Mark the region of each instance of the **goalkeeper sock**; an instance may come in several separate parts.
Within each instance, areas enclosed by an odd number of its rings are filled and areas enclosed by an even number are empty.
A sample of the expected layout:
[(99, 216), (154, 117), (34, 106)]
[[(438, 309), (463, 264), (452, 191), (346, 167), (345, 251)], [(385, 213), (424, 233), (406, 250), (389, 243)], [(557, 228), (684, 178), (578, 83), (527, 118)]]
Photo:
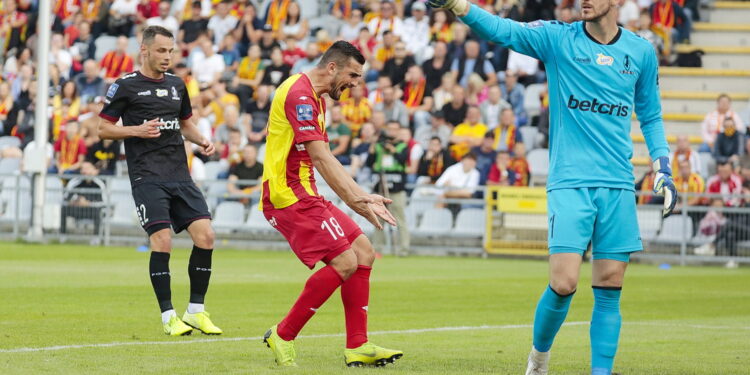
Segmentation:
[(367, 342), (367, 313), (370, 287), (369, 280), (372, 267), (363, 265), (359, 265), (356, 272), (342, 284), (341, 291), (341, 296), (345, 312), (347, 339), (346, 348), (351, 349), (357, 348)]
[(170, 253), (152, 251), (150, 257), (149, 270), (151, 282), (161, 310), (163, 312), (174, 309), (171, 302), (171, 278), (169, 268)]
[(294, 340), (304, 326), (320, 307), (344, 281), (332, 266), (328, 265), (315, 272), (307, 281), (301, 294), (296, 302), (282, 322), (278, 324), (277, 333), (283, 340), (287, 341)]
[(535, 314), (533, 333), (533, 345), (536, 350), (540, 352), (549, 352), (555, 337), (566, 317), (574, 292), (566, 295), (561, 295), (548, 286), (539, 300)]
[(594, 305), (590, 329), (590, 334), (592, 358), (592, 375), (609, 375), (613, 366), (614, 359), (617, 349), (622, 318), (620, 314), (620, 303), (621, 287), (603, 287), (593, 286), (594, 300)]

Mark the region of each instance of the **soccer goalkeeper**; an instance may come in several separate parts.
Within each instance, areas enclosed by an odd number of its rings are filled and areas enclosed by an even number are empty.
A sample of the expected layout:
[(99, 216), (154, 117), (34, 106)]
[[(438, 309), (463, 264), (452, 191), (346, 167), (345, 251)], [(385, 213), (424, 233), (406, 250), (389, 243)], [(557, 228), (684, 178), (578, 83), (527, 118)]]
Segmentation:
[(637, 113), (657, 175), (654, 184), (654, 192), (665, 195), (664, 217), (668, 216), (674, 207), (675, 189), (667, 156), (669, 151), (664, 135), (658, 86), (658, 64), (654, 49), (647, 41), (617, 26), (617, 0), (581, 0), (583, 22), (568, 24), (557, 21), (540, 21), (520, 23), (494, 16), (465, 0), (430, 0), (431, 6), (449, 9), (481, 37), (543, 61), (549, 78), (550, 128), (550, 166), (547, 186), (549, 223), (550, 281), (537, 305), (534, 321), (533, 344), (528, 360), (527, 375), (547, 374), (552, 342), (566, 316), (577, 285), (582, 257), (590, 242), (593, 250), (593, 281), (594, 305), (590, 329), (593, 375), (611, 374), (618, 343), (621, 320), (619, 303), (624, 276), (631, 253), (643, 250), (637, 220), (632, 169), (631, 115)]

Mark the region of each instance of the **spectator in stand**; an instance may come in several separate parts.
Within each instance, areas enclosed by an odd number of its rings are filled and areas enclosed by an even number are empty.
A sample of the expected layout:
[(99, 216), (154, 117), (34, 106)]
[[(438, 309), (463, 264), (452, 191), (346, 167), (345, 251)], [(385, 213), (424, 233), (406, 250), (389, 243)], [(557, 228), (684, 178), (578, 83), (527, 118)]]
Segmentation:
[(469, 34), (469, 27), (460, 22), (454, 22), (451, 26), (453, 35), (453, 39), (448, 45), (448, 55), (452, 57), (452, 59), (460, 59), (464, 58), (465, 54), (465, 43)]
[(175, 75), (182, 79), (185, 83), (188, 94), (191, 99), (197, 99), (200, 95), (200, 88), (199, 84), (195, 78), (193, 77), (192, 73), (184, 62), (180, 62), (175, 65)]
[(505, 151), (497, 152), (495, 160), (490, 169), (486, 183), (488, 185), (511, 186), (515, 185), (516, 176), (515, 172), (510, 167), (511, 158), (509, 152)]
[(494, 137), (492, 131), (486, 133), (479, 146), (474, 147), (471, 151), (477, 158), (477, 169), (480, 173), (480, 185), (486, 185), (486, 184), (491, 167), (495, 162), (497, 152), (495, 151), (493, 146), (494, 142)]
[(744, 181), (750, 181), (750, 137), (745, 137), (743, 148), (744, 147), (742, 155), (740, 157), (740, 170), (747, 171), (747, 176), (746, 178), (744, 171), (742, 177)]
[(671, 0), (657, 0), (650, 6), (649, 11), (652, 21), (652, 30), (664, 40), (665, 44), (665, 49), (668, 51), (672, 50), (672, 44), (689, 42), (692, 22), (677, 1)]
[(136, 11), (134, 19), (134, 24), (140, 27), (144, 26), (149, 18), (158, 17), (158, 10), (159, 0), (140, 0), (136, 7)]
[(266, 9), (265, 18), (265, 25), (269, 27), (271, 31), (277, 32), (282, 28), (283, 24), (286, 19), (291, 1), (287, 0), (272, 0)]
[(426, 15), (426, 5), (422, 2), (414, 1), (411, 6), (411, 16), (404, 21), (404, 33), (402, 40), (406, 43), (407, 49), (413, 53), (417, 61), (423, 62), (426, 50), (428, 49), (430, 41), (430, 37), (429, 33), (430, 29), (429, 21)]
[[(574, 7), (570, 6), (560, 7), (559, 10), (558, 20), (565, 23), (572, 23), (578, 21), (579, 17)], [(640, 9), (636, 8), (638, 10)]]
[(261, 52), (259, 45), (251, 45), (247, 52), (247, 56), (241, 60), (237, 70), (237, 76), (232, 80), (231, 91), (237, 95), (242, 105), (245, 106), (251, 99), (255, 89), (260, 83), (265, 73), (265, 66), (260, 58)]
[(208, 27), (208, 20), (202, 17), (201, 2), (199, 1), (193, 1), (191, 7), (191, 16), (189, 19), (182, 21), (177, 37), (177, 41), (179, 46), (182, 51), (190, 51), (196, 47), (199, 40), (199, 36), (204, 33), (205, 33)]
[(402, 99), (406, 105), (407, 111), (414, 124), (415, 129), (429, 126), (430, 117), (429, 112), (433, 107), (433, 102), (432, 98), (426, 91), (427, 82), (422, 71), (422, 68), (418, 65), (413, 65), (408, 69), (403, 86), (403, 94)]
[[(679, 194), (677, 199), (682, 199), (682, 193), (697, 194), (703, 193), (705, 189), (704, 179), (697, 173), (692, 170), (691, 163), (686, 159), (679, 161), (678, 175), (674, 179), (676, 189)], [(704, 214), (704, 212), (688, 210), (688, 215), (691, 219), (693, 223), (694, 232), (698, 229), (700, 221)], [(692, 196), (687, 199), (686, 206), (697, 206), (702, 204), (703, 198), (699, 196)], [(679, 213), (681, 207), (679, 204), (675, 213)]]
[(469, 77), (467, 88), (466, 101), (469, 105), (479, 106), (487, 100), (488, 94), (488, 87), (485, 82), (478, 74), (472, 73)]
[(392, 83), (390, 77), (386, 75), (380, 75), (377, 80), (376, 89), (371, 91), (368, 96), (368, 99), (371, 104), (374, 105), (381, 103), (383, 99), (383, 90), (388, 87), (392, 87)]
[(242, 162), (235, 165), (230, 169), (227, 185), (228, 195), (235, 196), (246, 196), (239, 199), (243, 204), (250, 205), (250, 198), (249, 196), (260, 190), (261, 186), (259, 182), (263, 173), (263, 164), (257, 161), (257, 148), (251, 144), (247, 144), (242, 149)]
[(469, 76), (473, 73), (477, 73), (488, 86), (497, 85), (497, 79), (495, 71), (492, 65), (484, 56), (480, 54), (480, 44), (475, 40), (467, 40), (464, 46), (464, 56), (455, 58), (451, 66), (451, 71), (456, 72), (457, 82), (462, 86), (467, 87)]
[(352, 177), (359, 183), (371, 183), (371, 170), (365, 163), (369, 154), (369, 150), (372, 143), (377, 142), (379, 134), (375, 127), (372, 123), (366, 122), (361, 127), (359, 137), (352, 139), (351, 152), (350, 151), (351, 162), (349, 170)]
[(426, 92), (430, 95), (440, 85), (445, 73), (450, 72), (450, 67), (451, 63), (447, 55), (447, 46), (445, 42), (440, 41), (434, 43), (434, 49), (433, 57), (422, 63), (422, 69), (427, 82)]
[(250, 46), (258, 43), (262, 36), (262, 32), (265, 22), (257, 17), (257, 10), (255, 6), (251, 1), (244, 4), (245, 8), (237, 25), (233, 32), (232, 32), (239, 45), (238, 48), (243, 54)]
[(83, 62), (90, 59), (95, 59), (96, 49), (95, 39), (91, 33), (91, 27), (89, 23), (84, 21), (79, 25), (78, 30), (79, 31), (78, 35), (74, 40), (70, 50), (73, 59), (78, 62)]
[(164, 0), (159, 3), (158, 8), (158, 16), (149, 18), (146, 22), (146, 26), (160, 26), (165, 28), (171, 32), (176, 36), (180, 30), (180, 26), (178, 20), (170, 14), (170, 9), (171, 5), (169, 1)]
[(50, 64), (57, 67), (59, 75), (65, 80), (69, 79), (73, 60), (71, 53), (65, 48), (62, 34), (53, 34), (51, 38), (51, 43), (49, 55), (48, 54)]
[[(440, 86), (431, 91), (431, 95), (433, 98), (434, 106), (434, 110), (442, 111), (442, 108), (448, 103), (452, 101), (453, 97), (453, 89), (457, 85), (455, 81), (455, 77), (453, 73), (448, 70), (441, 78)], [(429, 87), (429, 81), (428, 84)]]
[(376, 111), (380, 111), (384, 113), (386, 117), (386, 121), (395, 121), (401, 124), (402, 127), (409, 127), (409, 114), (404, 103), (396, 98), (396, 90), (392, 87), (386, 87), (383, 91), (383, 98), (382, 102), (375, 104), (374, 109)]
[(352, 132), (343, 120), (342, 109), (339, 105), (335, 105), (330, 108), (329, 112), (331, 123), (326, 129), (326, 134), (328, 135), (329, 145), (332, 153), (339, 161), (343, 165), (349, 165), (351, 161), (349, 154), (349, 148), (352, 137)]
[[(30, 48), (25, 47), (17, 50), (16, 54), (10, 55), (6, 55), (6, 60), (3, 67), (3, 73), (2, 75), (4, 78), (9, 80), (14, 78), (19, 72), (21, 67), (27, 65), (33, 67), (34, 63), (32, 59), (32, 52)], [(54, 89), (50, 86), (50, 90)], [(54, 95), (52, 92), (49, 94)], [(51, 75), (51, 69), (50, 72)]]
[(100, 65), (105, 71), (104, 78), (106, 83), (110, 84), (125, 74), (133, 71), (134, 67), (134, 61), (132, 57), (127, 54), (127, 50), (129, 39), (125, 36), (121, 36), (117, 38), (116, 49), (105, 54)]
[(190, 66), (201, 88), (211, 87), (216, 82), (217, 82), (226, 68), (223, 56), (215, 53), (211, 40), (205, 36), (199, 37), (199, 44), (200, 48), (196, 50), (192, 53), (192, 59)]
[(372, 64), (374, 62), (375, 54), (375, 50), (378, 45), (377, 41), (373, 38), (372, 38), (368, 28), (365, 26), (360, 29), (355, 39), (350, 42), (362, 53), (366, 60)]
[(676, 149), (672, 155), (671, 160), (672, 160), (671, 165), (673, 171), (679, 170), (679, 163), (683, 161), (688, 161), (691, 167), (691, 171), (695, 173), (701, 174), (701, 162), (698, 153), (694, 152), (690, 146), (689, 137), (685, 135), (679, 135), (677, 138), (677, 142)]
[(100, 76), (100, 68), (94, 60), (86, 60), (83, 65), (83, 72), (77, 75), (74, 80), (82, 101), (86, 102), (100, 96), (103, 96), (105, 92), (105, 82)]
[(383, 111), (375, 110), (372, 115), (370, 123), (374, 126), (376, 132), (380, 132), (384, 130), (387, 122), (387, 118), (385, 113)]
[(738, 132), (745, 133), (745, 125), (739, 115), (731, 109), (731, 98), (726, 94), (720, 94), (717, 100), (717, 109), (707, 114), (702, 123), (702, 135), (704, 143), (701, 147), (701, 151), (709, 151), (713, 150), (717, 135), (724, 131), (723, 126), (725, 118), (732, 118)]
[(622, 4), (619, 8), (618, 23), (624, 27), (632, 31), (637, 30), (638, 21), (640, 17), (640, 8), (634, 0), (624, 0)]
[(261, 38), (259, 44), (262, 52), (261, 57), (266, 63), (270, 62), (270, 57), (271, 53), (274, 48), (280, 48), (280, 44), (275, 38), (275, 34), (270, 25), (265, 25), (263, 29), (261, 34)]
[[(221, 144), (219, 149), (219, 157), (222, 162), (226, 162), (224, 165), (233, 166), (241, 162), (242, 158), (242, 147), (248, 143), (246, 139), (242, 137), (242, 135), (239, 129), (230, 129), (227, 143)], [(219, 179), (226, 179), (228, 176), (228, 171), (217, 174)]]
[(301, 17), (301, 10), (298, 2), (293, 0), (288, 2), (287, 15), (285, 20), (277, 35), (277, 40), (285, 40), (290, 37), (294, 38), (298, 41), (303, 41), (307, 36), (309, 32), (309, 28), (308, 21)]
[[(121, 142), (109, 139), (103, 139), (93, 144), (92, 146), (87, 148), (87, 155), (85, 161), (96, 167), (100, 175), (114, 175), (116, 170), (116, 163), (120, 156), (120, 152)], [(84, 169), (81, 174), (85, 174)]]
[[(474, 147), (480, 145), (488, 129), (486, 125), (481, 122), (481, 114), (478, 107), (474, 106), (469, 106), (466, 113), (466, 118), (464, 122), (455, 127), (450, 138), (452, 145), (450, 149), (453, 157), (457, 160), (461, 159)], [(474, 160), (476, 163), (476, 155), (474, 155)]]
[[(480, 178), (480, 174), (476, 167), (476, 156), (472, 153), (467, 153), (462, 157), (461, 162), (448, 167), (436, 182), (435, 186), (443, 188), (441, 199), (468, 199), (473, 197), (479, 186)], [(455, 215), (460, 209), (460, 204), (451, 203), (447, 205)]]
[(725, 207), (737, 207), (741, 204), (742, 185), (742, 181), (740, 177), (733, 173), (732, 166), (728, 161), (717, 165), (717, 174), (708, 179), (706, 183), (706, 192), (710, 194), (721, 194)]
[(374, 38), (379, 41), (383, 39), (385, 31), (389, 31), (400, 38), (404, 36), (403, 21), (397, 16), (396, 16), (394, 3), (389, 0), (382, 0), (380, 4), (380, 13), (372, 18), (368, 23), (368, 27)]
[(487, 100), (480, 105), (480, 111), (482, 115), (483, 122), (487, 125), (490, 130), (492, 130), (496, 128), (500, 122), (501, 113), (506, 109), (510, 109), (512, 114), (512, 108), (510, 104), (502, 98), (502, 93), (500, 87), (495, 85), (490, 87), (488, 90), (488, 95)]
[(396, 42), (394, 49), (394, 53), (393, 57), (386, 60), (381, 73), (390, 76), (393, 86), (397, 86), (401, 85), (405, 78), (406, 73), (408, 69), (416, 64), (412, 56), (407, 49), (405, 42)]
[(233, 77), (235, 75), (241, 58), (239, 51), (237, 49), (238, 45), (235, 40), (233, 35), (229, 33), (224, 36), (224, 37), (218, 49), (218, 54), (222, 56), (226, 67), (224, 73), (230, 73), (231, 71)]
[[(219, 125), (224, 123), (224, 111), (227, 106), (234, 106), (239, 108), (240, 103), (237, 96), (227, 91), (226, 88), (228, 83), (231, 79), (228, 74), (224, 73), (226, 75), (212, 85), (211, 89), (212, 99), (203, 111), (203, 116), (207, 117), (213, 115), (213, 122), (212, 126), (214, 129)], [(204, 93), (208, 94), (208, 89)]]
[(277, 87), (290, 76), (291, 67), (283, 62), (283, 55), (281, 50), (279, 47), (275, 47), (271, 54), (271, 65), (266, 66), (263, 77), (261, 81), (261, 85), (269, 85), (275, 87)]
[(455, 18), (452, 12), (447, 11), (442, 8), (433, 8), (431, 11), (429, 23), (430, 28), (429, 33), (429, 39), (431, 42), (446, 43), (450, 43), (454, 38), (452, 25)]
[(635, 187), (637, 194), (637, 204), (641, 205), (648, 204), (659, 205), (663, 203), (663, 197), (654, 195), (653, 192), (653, 184), (655, 177), (655, 171), (654, 173), (651, 159), (649, 157), (648, 169), (640, 180), (636, 182)]
[(417, 184), (434, 184), (449, 166), (455, 164), (455, 160), (452, 158), (448, 149), (444, 148), (442, 140), (438, 137), (432, 137), (429, 142), (424, 153), (420, 159), (417, 169)]
[(361, 29), (367, 27), (363, 21), (363, 14), (361, 9), (357, 8), (352, 8), (349, 15), (350, 16), (346, 17), (346, 21), (341, 27), (339, 31), (339, 37), (343, 40), (352, 42), (357, 39)]
[(732, 164), (735, 168), (739, 166), (739, 159), (743, 150), (742, 144), (745, 138), (744, 135), (739, 133), (736, 128), (734, 121), (731, 117), (725, 117), (723, 124), (723, 132), (718, 134), (716, 140), (713, 151), (714, 158), (720, 163), (728, 162)]
[(407, 184), (413, 184), (416, 182), (419, 162), (425, 151), (423, 147), (412, 137), (412, 131), (408, 128), (401, 128), (398, 133), (399, 140), (407, 145), (407, 154), (408, 156), (406, 164)]
[(430, 143), (433, 138), (439, 138), (442, 147), (446, 147), (448, 144), (452, 130), (446, 123), (443, 115), (441, 111), (436, 111), (431, 114), (430, 126), (426, 126), (418, 127), (415, 132), (415, 140), (421, 144), (426, 149), (428, 148)]
[(213, 42), (215, 45), (219, 45), (225, 36), (233, 30), (234, 30), (238, 23), (238, 19), (230, 13), (231, 0), (222, 0), (215, 7), (215, 13), (209, 20), (208, 25), (208, 29), (213, 37)]
[(246, 111), (251, 117), (251, 124), (250, 131), (248, 134), (248, 139), (252, 144), (257, 145), (264, 142), (267, 132), (267, 124), (269, 116), (271, 104), (270, 96), (271, 90), (269, 86), (259, 86), (256, 92), (256, 99), (249, 102)]
[(283, 62), (290, 67), (294, 66), (297, 61), (306, 57), (307, 55), (305, 51), (297, 45), (297, 39), (293, 36), (288, 35), (286, 38), (285, 48), (282, 53), (283, 58)]
[[(76, 120), (80, 114), (81, 108), (81, 101), (78, 93), (76, 84), (72, 81), (67, 81), (63, 86), (62, 95), (56, 95), (52, 100), (53, 113), (52, 116), (52, 131), (53, 139), (57, 139), (62, 129), (67, 122)], [(0, 83), (0, 120), (5, 121), (8, 112), (12, 109), (13, 103), (6, 100), (10, 97), (5, 93), (7, 83)]]
[(466, 118), (469, 106), (466, 104), (465, 97), (465, 89), (459, 85), (455, 85), (452, 90), (451, 101), (443, 105), (442, 110), (446, 120), (453, 126), (457, 126), (465, 120)]
[(4, 17), (3, 18), (4, 23), (3, 27), (4, 31), (4, 53), (16, 49), (23, 48), (26, 42), (29, 19), (26, 12), (18, 10), (18, 3), (14, 0), (4, 2), (5, 6), (3, 10)]
[(656, 51), (657, 55), (661, 56), (661, 60), (666, 59), (670, 53), (670, 51), (664, 49), (664, 40), (658, 35), (651, 30), (651, 17), (648, 11), (642, 11), (638, 20), (636, 34), (649, 41)]
[(525, 2), (524, 15), (523, 20), (526, 22), (531, 22), (537, 20), (551, 20), (555, 19), (554, 12), (556, 5), (555, 0), (528, 0)]
[(511, 71), (506, 71), (504, 75), (505, 77), (505, 83), (500, 85), (502, 92), (502, 97), (506, 99), (511, 105), (513, 109), (519, 125), (523, 125), (526, 123), (527, 119), (526, 113), (524, 107), (524, 87), (518, 83), (517, 75)]
[(373, 55), (370, 61), (371, 66), (371, 70), (369, 73), (369, 79), (366, 81), (370, 81), (374, 78), (373, 75), (376, 74), (381, 75), (381, 72), (384, 68), (386, 62), (395, 56), (395, 47), (398, 40), (397, 36), (390, 31), (386, 30), (383, 35), (382, 39), (376, 47)]
[(67, 217), (73, 217), (76, 219), (91, 219), (94, 223), (94, 235), (98, 236), (100, 227), (101, 217), (101, 211), (104, 207), (103, 202), (103, 193), (106, 188), (104, 181), (97, 177), (100, 171), (92, 164), (88, 162), (83, 162), (81, 168), (81, 173), (84, 177), (77, 177), (72, 179), (67, 185), (65, 189), (65, 196), (61, 211), (61, 220), (60, 233), (67, 233)]
[(150, 9), (152, 5), (149, 0), (144, 0), (145, 6), (149, 8), (147, 9), (136, 0), (113, 0), (108, 9), (109, 15), (107, 19), (108, 21), (107, 31), (109, 35), (118, 36), (130, 36), (134, 23), (142, 18), (144, 20), (149, 17), (156, 16), (156, 11), (152, 13)]
[(217, 126), (214, 133), (214, 139), (216, 144), (216, 148), (219, 149), (221, 144), (227, 144), (229, 140), (229, 135), (230, 131), (235, 130), (239, 132), (240, 136), (243, 141), (241, 145), (247, 142), (247, 137), (245, 133), (245, 129), (240, 122), (240, 115), (238, 107), (232, 104), (225, 106), (223, 113), (223, 123)]
[(319, 61), (321, 54), (318, 45), (315, 43), (308, 43), (305, 49), (305, 57), (297, 61), (291, 69), (290, 74), (296, 74), (304, 72), (309, 70), (313, 68)]
[(515, 173), (515, 186), (529, 186), (531, 173), (530, 167), (528, 162), (526, 159), (526, 152), (524, 144), (521, 142), (517, 142), (513, 148), (513, 159), (512, 157), (509, 168)]
[(354, 137), (358, 137), (361, 126), (366, 122), (369, 121), (372, 114), (372, 108), (370, 102), (364, 95), (364, 85), (361, 84), (349, 89), (350, 97), (342, 101), (341, 111), (343, 116), (343, 121), (350, 129)]
[(79, 127), (77, 122), (72, 121), (67, 124), (64, 134), (54, 143), (55, 159), (55, 165), (48, 173), (56, 173), (60, 175), (67, 174), (78, 174), (82, 164), (85, 160), (87, 153), (86, 147), (84, 141), (78, 132)]
[(499, 117), (499, 125), (492, 131), (493, 139), (493, 148), (497, 151), (502, 151), (513, 152), (516, 144), (522, 142), (523, 142), (522, 136), (515, 123), (515, 117), (512, 109), (508, 108), (502, 110)]
[(532, 57), (510, 50), (507, 63), (507, 70), (515, 73), (518, 78), (519, 83), (525, 86), (541, 82), (545, 80), (544, 72), (539, 70), (539, 61)]

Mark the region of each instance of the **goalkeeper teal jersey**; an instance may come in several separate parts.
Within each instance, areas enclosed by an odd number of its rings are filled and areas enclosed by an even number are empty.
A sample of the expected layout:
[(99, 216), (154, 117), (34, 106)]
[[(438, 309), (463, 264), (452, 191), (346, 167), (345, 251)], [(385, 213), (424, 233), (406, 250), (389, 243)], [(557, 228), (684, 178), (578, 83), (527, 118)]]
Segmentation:
[(654, 49), (649, 42), (627, 30), (620, 28), (616, 37), (608, 44), (600, 44), (586, 32), (583, 21), (568, 24), (557, 21), (540, 21), (521, 23), (492, 15), (473, 4), (470, 11), (462, 20), (481, 37), (543, 61), (548, 78), (550, 127), (549, 155), (550, 161), (547, 190), (570, 188), (594, 187), (617, 188), (634, 190), (634, 179), (631, 161), (633, 150), (631, 135), (631, 116), (636, 112), (651, 157), (668, 156), (669, 150), (664, 134), (658, 85), (658, 63)]

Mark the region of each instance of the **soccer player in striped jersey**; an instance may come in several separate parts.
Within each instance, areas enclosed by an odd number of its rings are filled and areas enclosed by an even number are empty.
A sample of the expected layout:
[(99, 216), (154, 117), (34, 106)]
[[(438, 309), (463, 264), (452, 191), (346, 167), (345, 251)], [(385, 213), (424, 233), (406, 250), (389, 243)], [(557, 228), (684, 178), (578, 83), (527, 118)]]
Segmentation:
[(664, 134), (658, 86), (658, 63), (654, 49), (648, 42), (629, 31), (617, 26), (617, 0), (581, 0), (582, 21), (569, 24), (558, 21), (540, 21), (521, 23), (494, 16), (465, 0), (430, 0), (431, 5), (451, 10), (479, 36), (544, 62), (549, 79), (550, 127), (550, 165), (547, 185), (549, 222), (550, 282), (538, 303), (534, 319), (533, 346), (527, 362), (527, 375), (547, 375), (550, 350), (554, 339), (567, 314), (572, 297), (576, 291), (583, 254), (591, 242), (593, 251), (593, 285), (594, 304), (590, 329), (592, 375), (611, 375), (621, 325), (620, 295), (630, 254), (643, 249), (637, 222), (631, 159), (633, 150), (630, 134), (632, 113), (636, 112), (656, 171), (653, 191), (665, 195), (664, 217), (669, 215), (674, 207), (675, 187), (672, 180), (668, 156), (669, 149)]
[(324, 302), (340, 287), (345, 314), (347, 336), (344, 354), (347, 366), (382, 365), (393, 362), (402, 356), (404, 352), (378, 347), (367, 340), (367, 315), (369, 296), (369, 279), (375, 255), (372, 245), (355, 222), (338, 208), (318, 194), (313, 170), (314, 166), (340, 198), (352, 209), (382, 231), (378, 217), (395, 226), (395, 220), (385, 206), (390, 200), (378, 195), (366, 193), (358, 186), (330, 151), (325, 126), (325, 101), (321, 96), (325, 94), (338, 101), (343, 90), (355, 87), (362, 78), (364, 58), (354, 46), (347, 42), (338, 41), (328, 49), (317, 66), (308, 72), (291, 76), (278, 87), (271, 106), (268, 125), (267, 147), (262, 184), (262, 200), (260, 206), (268, 222), (284, 236), (299, 259), (311, 269), (320, 261), (327, 264), (309, 278), (301, 294), (285, 318), (265, 334), (264, 341), (273, 351), (277, 364), (281, 366), (296, 366), (294, 340), (302, 328)]

